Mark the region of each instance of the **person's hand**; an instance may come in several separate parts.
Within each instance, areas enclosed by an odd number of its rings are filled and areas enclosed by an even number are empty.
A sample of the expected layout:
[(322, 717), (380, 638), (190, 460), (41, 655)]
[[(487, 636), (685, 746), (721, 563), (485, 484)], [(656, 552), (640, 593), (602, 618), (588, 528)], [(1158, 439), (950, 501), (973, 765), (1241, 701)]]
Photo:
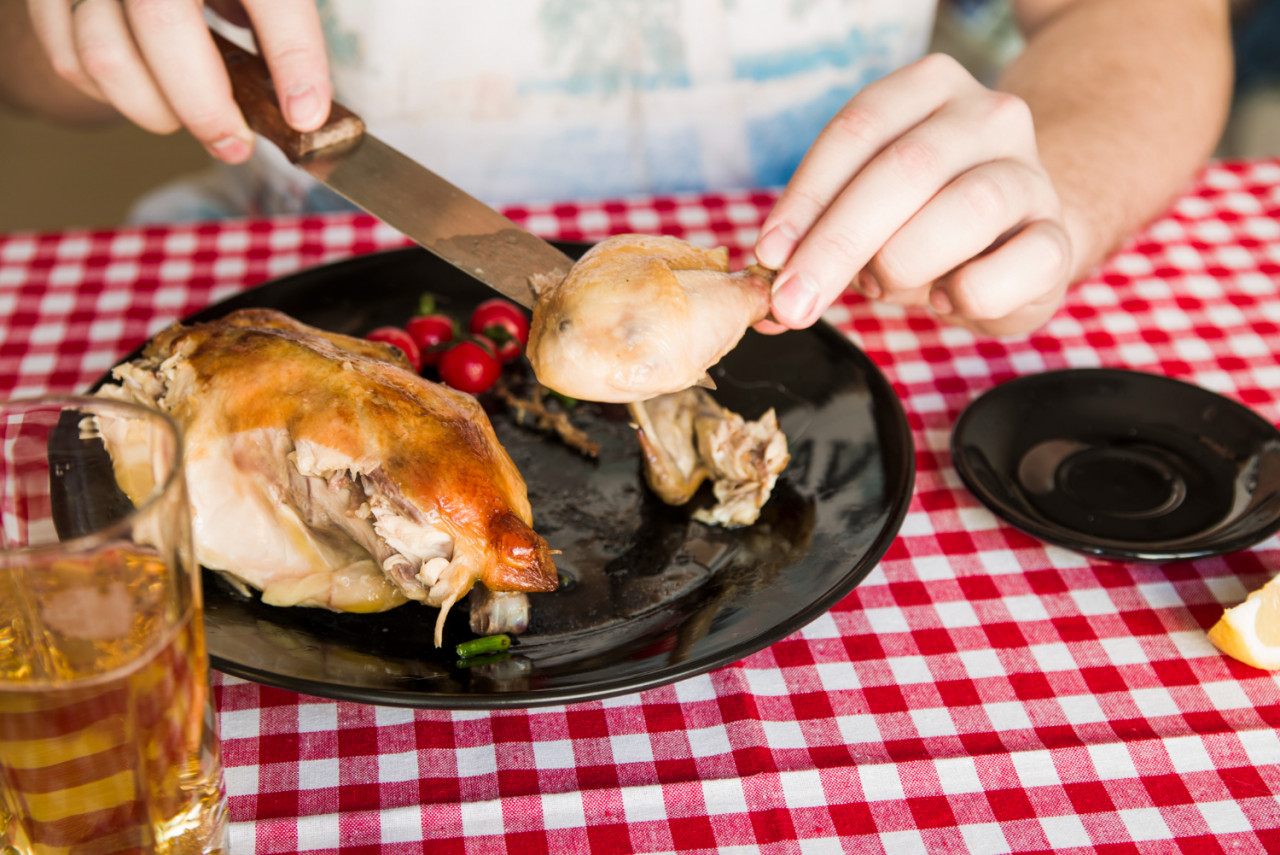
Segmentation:
[[(229, 163), (243, 162), (252, 152), (253, 136), (232, 96), (227, 72), (206, 25), (200, 0), (26, 0), (35, 31), (56, 72), (87, 95), (109, 104), (143, 129), (164, 135), (185, 126), (214, 156)], [(332, 95), (322, 31), (314, 0), (242, 0), (210, 0), (210, 6), (231, 22), (253, 25), (258, 47), (271, 72), (287, 120), (297, 131), (311, 131), (325, 123)]]
[(850, 283), (869, 298), (900, 305), (930, 307), (941, 317), (984, 334), (1003, 335), (1026, 333), (1047, 321), (1061, 303), (1072, 276), (1072, 245), (1063, 224), (1058, 195), (1039, 159), (1030, 110), (1020, 98), (983, 87), (952, 58), (934, 54), (871, 84), (852, 98), (820, 134), (765, 221), (754, 252), (761, 265), (779, 270), (772, 299), (772, 321), (757, 326), (766, 333), (810, 326)]

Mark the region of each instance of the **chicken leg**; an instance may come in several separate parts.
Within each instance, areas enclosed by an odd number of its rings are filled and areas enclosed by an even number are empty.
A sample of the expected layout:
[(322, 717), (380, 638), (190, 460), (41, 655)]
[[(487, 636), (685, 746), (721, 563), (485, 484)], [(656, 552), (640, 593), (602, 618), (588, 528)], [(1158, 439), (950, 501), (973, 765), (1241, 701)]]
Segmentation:
[(539, 383), (572, 398), (622, 404), (649, 399), (696, 385), (706, 377), (706, 371), (735, 346), (749, 327), (768, 316), (773, 272), (755, 266), (732, 274), (725, 248), (707, 250), (672, 237), (626, 234), (609, 238), (592, 247), (560, 281), (533, 281), (537, 297), (533, 310), (527, 353)]

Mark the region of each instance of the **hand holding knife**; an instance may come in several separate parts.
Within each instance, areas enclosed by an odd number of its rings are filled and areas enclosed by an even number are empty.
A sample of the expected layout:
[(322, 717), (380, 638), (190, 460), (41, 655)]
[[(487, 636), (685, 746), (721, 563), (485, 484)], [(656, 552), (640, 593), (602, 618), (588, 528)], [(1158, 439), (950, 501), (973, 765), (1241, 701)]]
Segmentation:
[(213, 37), (226, 63), (235, 98), (252, 129), (281, 149), (290, 161), (354, 204), (405, 234), (424, 248), (525, 307), (532, 307), (535, 298), (528, 282), (531, 276), (563, 278), (574, 262), (560, 250), (511, 221), (505, 216), (368, 133), (358, 115), (334, 101), (326, 124), (312, 132), (297, 132), (284, 121), (267, 66), (261, 58), (215, 33)]

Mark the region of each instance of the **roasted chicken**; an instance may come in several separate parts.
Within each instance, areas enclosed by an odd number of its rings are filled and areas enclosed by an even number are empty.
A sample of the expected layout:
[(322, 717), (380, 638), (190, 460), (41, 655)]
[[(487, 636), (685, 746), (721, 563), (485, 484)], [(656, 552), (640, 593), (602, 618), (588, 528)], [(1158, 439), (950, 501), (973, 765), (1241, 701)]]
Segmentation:
[(695, 511), (694, 518), (706, 523), (734, 527), (753, 524), (789, 459), (787, 441), (771, 408), (757, 421), (750, 421), (720, 406), (704, 388), (694, 387), (679, 392), (628, 405), (642, 450), (646, 483), (666, 504), (683, 505), (690, 501), (702, 483), (710, 478), (717, 502), (712, 508)]
[[(138, 401), (170, 413), (183, 428), (197, 561), (261, 592), (263, 602), (281, 606), (315, 606), (350, 612), (381, 611), (414, 600), (439, 608), (434, 639), (440, 645), (446, 613), (478, 583), (485, 589), (472, 598), (472, 625), (480, 632), (520, 632), (528, 622), (526, 592), (555, 590), (558, 578), (547, 542), (534, 531), (524, 482), (475, 398), (420, 378), (387, 346), (317, 330), (271, 310), (244, 310), (212, 323), (173, 327), (156, 336), (139, 359), (116, 368), (117, 386), (103, 386), (100, 395)], [(103, 427), (109, 450), (114, 442), (108, 425)]]
[(611, 237), (590, 248), (563, 279), (534, 280), (535, 297), (527, 353), (540, 383), (574, 399), (630, 404), (705, 383), (706, 371), (736, 345), (748, 328), (768, 316), (772, 273), (756, 266), (731, 274), (726, 249), (707, 250), (672, 237), (627, 234)]

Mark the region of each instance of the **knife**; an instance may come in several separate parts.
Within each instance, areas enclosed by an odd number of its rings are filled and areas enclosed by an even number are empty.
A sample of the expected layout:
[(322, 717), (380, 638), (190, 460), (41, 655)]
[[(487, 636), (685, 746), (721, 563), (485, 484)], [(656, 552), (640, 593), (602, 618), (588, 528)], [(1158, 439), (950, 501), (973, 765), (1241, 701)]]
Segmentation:
[(529, 281), (533, 274), (563, 279), (574, 262), (566, 254), (367, 132), (362, 119), (341, 104), (333, 101), (326, 125), (314, 131), (300, 134), (285, 122), (264, 60), (211, 31), (228, 69), (234, 96), (251, 129), (280, 148), (290, 161), (357, 206), (390, 225), (442, 259), (527, 308), (532, 308), (535, 296)]

